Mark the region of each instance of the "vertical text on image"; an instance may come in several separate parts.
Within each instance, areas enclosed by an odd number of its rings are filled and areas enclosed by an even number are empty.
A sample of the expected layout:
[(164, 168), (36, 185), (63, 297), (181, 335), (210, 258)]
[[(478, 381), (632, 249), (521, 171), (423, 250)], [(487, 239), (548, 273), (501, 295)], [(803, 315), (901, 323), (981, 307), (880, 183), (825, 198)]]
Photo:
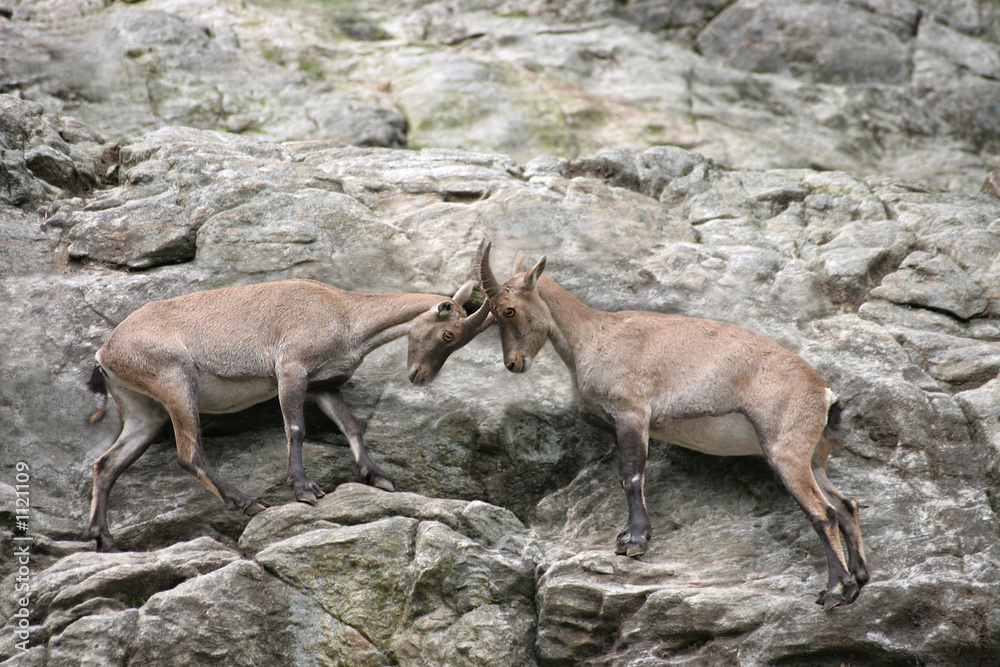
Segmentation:
[(15, 609), (10, 623), (15, 636), (15, 645), (19, 650), (27, 651), (30, 640), (30, 620), (31, 547), (32, 539), (28, 533), (30, 517), (30, 466), (24, 462), (18, 462), (15, 466), (14, 480), (16, 497), (15, 506), (14, 556), (17, 567), (14, 590), (15, 594)]

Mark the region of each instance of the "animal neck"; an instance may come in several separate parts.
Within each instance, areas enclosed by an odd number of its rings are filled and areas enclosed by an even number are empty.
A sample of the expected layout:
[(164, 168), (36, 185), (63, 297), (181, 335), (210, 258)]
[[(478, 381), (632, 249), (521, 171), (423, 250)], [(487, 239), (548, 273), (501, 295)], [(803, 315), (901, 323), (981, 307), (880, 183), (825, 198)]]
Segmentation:
[(591, 335), (595, 322), (601, 312), (589, 307), (553, 280), (543, 275), (538, 280), (538, 293), (549, 309), (552, 321), (550, 324), (548, 337), (559, 355), (575, 377), (576, 367), (575, 360), (579, 349)]
[(355, 341), (355, 349), (361, 352), (362, 357), (378, 347), (407, 334), (418, 316), (429, 310), (444, 298), (439, 295), (410, 293), (392, 294), (368, 293), (357, 293), (352, 295), (357, 301), (357, 311), (365, 314), (353, 322), (351, 338)]

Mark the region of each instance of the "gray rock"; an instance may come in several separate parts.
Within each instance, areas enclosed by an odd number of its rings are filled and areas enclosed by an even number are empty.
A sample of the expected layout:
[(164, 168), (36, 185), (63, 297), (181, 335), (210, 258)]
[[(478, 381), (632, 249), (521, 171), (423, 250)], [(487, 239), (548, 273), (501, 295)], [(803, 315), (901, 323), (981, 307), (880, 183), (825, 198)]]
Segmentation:
[(331, 528), (340, 525), (359, 525), (394, 517), (406, 517), (421, 521), (433, 521), (489, 546), (495, 546), (526, 530), (520, 521), (509, 511), (477, 501), (470, 502), (430, 498), (406, 492), (387, 493), (359, 484), (344, 484), (312, 506), (294, 503), (275, 508), (257, 520), (252, 520), (240, 538), (240, 549), (253, 555), (273, 542), (319, 528)]
[(911, 254), (902, 262), (899, 270), (883, 278), (881, 284), (870, 293), (872, 297), (886, 299), (895, 303), (913, 305), (945, 311), (964, 319), (983, 313), (987, 308), (988, 304), (982, 289), (956, 264), (946, 256), (917, 251)]
[(923, 88), (926, 103), (935, 107), (937, 113), (961, 135), (976, 145), (987, 144), (998, 140), (998, 111), (979, 101), (998, 94), (997, 75), (1000, 71), (1000, 46), (995, 42), (985, 42), (948, 26), (936, 17), (921, 21), (916, 43), (914, 85)]
[(907, 179), (971, 193), (981, 188), (983, 175), (996, 167), (996, 88), (1000, 15), (995, 7), (951, 0), (896, 0), (889, 2), (816, 0), (659, 2), (575, 2), (568, 8), (534, 0), (515, 3), (364, 3), (345, 8), (296, 4), (220, 6), (201, 0), (153, 0), (136, 5), (23, 2), (7, 20), (6, 90), (43, 104), (51, 111), (78, 116), (115, 141), (173, 124), (292, 140), (326, 139), (366, 146), (445, 147), (504, 153), (524, 162), (537, 157), (588, 158), (607, 148), (639, 150), (660, 143), (696, 149), (726, 166), (742, 168), (822, 168)]
[(71, 624), (50, 642), (44, 664), (127, 664), (136, 637), (139, 612), (135, 609), (126, 609), (119, 611), (107, 611), (84, 616)]
[[(320, 527), (305, 505), (275, 508), (257, 516), (253, 525), (268, 528), (269, 546), (252, 561), (205, 537), (161, 550), (135, 554), (76, 554), (58, 561), (38, 578), (32, 644), (45, 648), (43, 661), (95, 664), (105, 659), (130, 665), (185, 661), (191, 664), (258, 664), (293, 660), (298, 664), (465, 664), (534, 665), (532, 646), (524, 640), (534, 632), (532, 605), (534, 590), (533, 562), (521, 554), (530, 543), (523, 526), (507, 511), (481, 503), (429, 499), (411, 494), (388, 494), (349, 484), (324, 498), (317, 507), (325, 517), (357, 521), (353, 527), (324, 521)], [(5, 582), (4, 620), (10, 617), (13, 577)], [(12, 646), (3, 646), (2, 658), (22, 655)], [(461, 533), (434, 518), (444, 519)]]
[(45, 113), (43, 105), (0, 94), (0, 275), (20, 275), (47, 269), (51, 255), (58, 243), (58, 235), (40, 224), (39, 218), (54, 201), (91, 192), (105, 179), (98, 166), (107, 148), (102, 138), (93, 130), (70, 118)]
[[(180, 543), (157, 552), (138, 554), (75, 554), (59, 561), (34, 578), (31, 592), (30, 619), (34, 627), (32, 644), (44, 643), (80, 620), (97, 616), (113, 615), (114, 634), (134, 624), (134, 617), (121, 613), (141, 606), (155, 593), (172, 588), (182, 582), (222, 567), (238, 559), (239, 555), (208, 538), (201, 538), (189, 543)], [(21, 596), (15, 594), (16, 579), (13, 575), (3, 580), (2, 587), (6, 594), (0, 611), (7, 622), (13, 617), (15, 601)], [(107, 629), (113, 618), (106, 618), (100, 622), (84, 621), (91, 632)], [(4, 647), (3, 657), (11, 657), (14, 653), (11, 647)], [(71, 644), (74, 640), (67, 637), (66, 641)]]
[(85, 259), (136, 269), (144, 269), (159, 265), (185, 262), (193, 259), (195, 252), (195, 230), (189, 225), (174, 226), (164, 225), (163, 220), (177, 220), (184, 209), (177, 204), (175, 192), (168, 191), (156, 196), (147, 198), (137, 205), (133, 204), (97, 211), (84, 223), (74, 225), (69, 235), (68, 255), (74, 259)]
[(994, 378), (1000, 370), (1000, 342), (974, 341), (967, 338), (927, 331), (916, 331), (887, 326), (887, 330), (905, 347), (918, 355), (920, 363), (933, 377), (953, 385), (977, 386)]
[(44, 107), (39, 104), (25, 101), (6, 95), (0, 95), (0, 147), (3, 151), (0, 163), (0, 173), (3, 177), (3, 186), (0, 190), (0, 204), (32, 210), (62, 194), (83, 194), (99, 185), (95, 168), (103, 150), (103, 139), (94, 131), (71, 119), (44, 113)]
[[(463, 502), (426, 500), (407, 494), (394, 494), (386, 500), (404, 513), (398, 517), (376, 496), (384, 494), (350, 485), (321, 500), (317, 508), (322, 516), (335, 518), (346, 510), (354, 520), (389, 513), (388, 517), (354, 525), (319, 527), (312, 516), (302, 533), (277, 541), (255, 556), (271, 572), (322, 605), (334, 617), (356, 629), (402, 664), (467, 664), (532, 665), (532, 650), (524, 641), (535, 627), (530, 612), (534, 588), (533, 563), (508, 549), (486, 546), (429, 517), (438, 515), (457, 525), (471, 506)], [(503, 538), (516, 540), (518, 531), (507, 519)], [(374, 511), (369, 500), (376, 500), (384, 507)], [(267, 511), (257, 523), (260, 527), (268, 523)], [(422, 521), (405, 514), (423, 515)], [(292, 516), (286, 513), (281, 519), (286, 522)], [(481, 535), (481, 527), (470, 532)]]
[(107, 660), (123, 664), (185, 663), (199, 665), (221, 664), (232, 665), (282, 662), (290, 659), (299, 664), (336, 664), (346, 660), (359, 665), (382, 665), (387, 659), (357, 631), (327, 614), (316, 602), (268, 575), (260, 564), (243, 560), (230, 552), (229, 562), (207, 569), (202, 575), (180, 581), (164, 578), (159, 569), (134, 561), (132, 576), (138, 581), (158, 581), (162, 591), (144, 594), (141, 587), (115, 576), (101, 583), (108, 592), (118, 589), (131, 600), (120, 609), (90, 604), (86, 614), (70, 622), (48, 643), (47, 664), (107, 664)]
[(13, 88), (59, 112), (70, 113), (116, 138), (134, 138), (164, 125), (182, 125), (240, 133), (251, 132), (282, 139), (322, 138), (363, 145), (399, 146), (405, 142), (406, 121), (394, 110), (365, 103), (358, 97), (339, 90), (309, 71), (284, 66), (271, 50), (248, 48), (225, 22), (217, 26), (196, 17), (200, 10), (212, 14), (210, 5), (184, 7), (161, 2), (161, 6), (88, 7), (82, 12), (68, 6), (56, 6), (55, 11), (31, 7), (32, 17), (14, 17), (9, 41), (14, 48), (5, 68)]
[(296, 664), (336, 664), (385, 665), (385, 657), (357, 630), (329, 615), (313, 600), (268, 575), (261, 565), (246, 561), (237, 561), (222, 569), (153, 596), (139, 611), (136, 633), (131, 643), (129, 664), (161, 664), (183, 662), (200, 665), (223, 664), (229, 665), (276, 664), (290, 661)]
[(882, 222), (849, 223), (843, 226), (834, 238), (820, 247), (817, 251), (823, 262), (824, 269), (828, 275), (862, 287), (876, 281), (889, 268), (897, 268), (916, 243), (915, 235), (900, 228), (897, 224), (887, 220)]
[(903, 83), (909, 80), (911, 72), (910, 44), (919, 16), (919, 10), (912, 4), (906, 17), (886, 16), (872, 7), (860, 7), (852, 3), (845, 5), (820, 0), (805, 2), (765, 2), (745, 1), (732, 4), (714, 18), (698, 37), (698, 46), (703, 54), (723, 58), (735, 68), (756, 72), (792, 74), (819, 82), (837, 84), (878, 83)]

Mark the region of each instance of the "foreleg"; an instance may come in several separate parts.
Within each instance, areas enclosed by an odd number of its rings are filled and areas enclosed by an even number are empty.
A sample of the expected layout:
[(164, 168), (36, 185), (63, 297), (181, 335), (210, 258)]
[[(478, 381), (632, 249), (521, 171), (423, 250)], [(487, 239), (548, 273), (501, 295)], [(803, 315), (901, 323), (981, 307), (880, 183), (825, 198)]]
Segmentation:
[(363, 441), (361, 427), (337, 392), (324, 392), (312, 394), (314, 399), (320, 408), (338, 427), (347, 438), (358, 467), (359, 474), (367, 484), (389, 491), (395, 491), (394, 482), (370, 459)]
[(848, 554), (848, 569), (854, 576), (860, 589), (870, 580), (860, 526), (860, 520), (857, 503), (841, 493), (829, 480), (824, 466), (812, 468), (814, 475), (821, 489), (837, 513), (839, 527), (844, 537)]
[(632, 416), (624, 416), (615, 418), (615, 435), (618, 454), (620, 479), (627, 499), (629, 515), (627, 526), (617, 537), (616, 553), (633, 557), (645, 553), (651, 534), (651, 525), (648, 519), (644, 497), (644, 472), (648, 450), (648, 422), (644, 417)]
[(297, 367), (287, 367), (281, 369), (278, 375), (278, 383), (279, 401), (283, 417), (287, 442), (288, 462), (287, 482), (292, 488), (297, 500), (311, 504), (316, 504), (318, 498), (325, 495), (323, 489), (308, 478), (304, 470), (302, 451), (305, 432), (304, 404), (308, 382), (308, 376), (305, 370)]

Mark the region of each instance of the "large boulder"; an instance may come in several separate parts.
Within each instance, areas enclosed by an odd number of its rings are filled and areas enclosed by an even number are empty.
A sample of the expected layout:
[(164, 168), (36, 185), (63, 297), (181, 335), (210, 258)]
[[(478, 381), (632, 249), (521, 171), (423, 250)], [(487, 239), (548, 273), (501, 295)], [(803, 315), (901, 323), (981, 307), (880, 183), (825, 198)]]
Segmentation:
[[(479, 502), (443, 501), (405, 493), (392, 495), (367, 487), (346, 485), (322, 499), (315, 508), (299, 505), (275, 508), (266, 521), (256, 520), (249, 526), (244, 539), (252, 560), (206, 536), (150, 552), (113, 554), (79, 553), (63, 558), (34, 579), (25, 641), (45, 650), (17, 648), (18, 636), (6, 632), (0, 655), (15, 662), (27, 659), (53, 664), (130, 664), (257, 665), (261, 664), (362, 665), (534, 665), (532, 645), (523, 640), (534, 633), (534, 566), (525, 527), (508, 511)], [(14, 579), (5, 581), (2, 614), (6, 620), (18, 613)]]

